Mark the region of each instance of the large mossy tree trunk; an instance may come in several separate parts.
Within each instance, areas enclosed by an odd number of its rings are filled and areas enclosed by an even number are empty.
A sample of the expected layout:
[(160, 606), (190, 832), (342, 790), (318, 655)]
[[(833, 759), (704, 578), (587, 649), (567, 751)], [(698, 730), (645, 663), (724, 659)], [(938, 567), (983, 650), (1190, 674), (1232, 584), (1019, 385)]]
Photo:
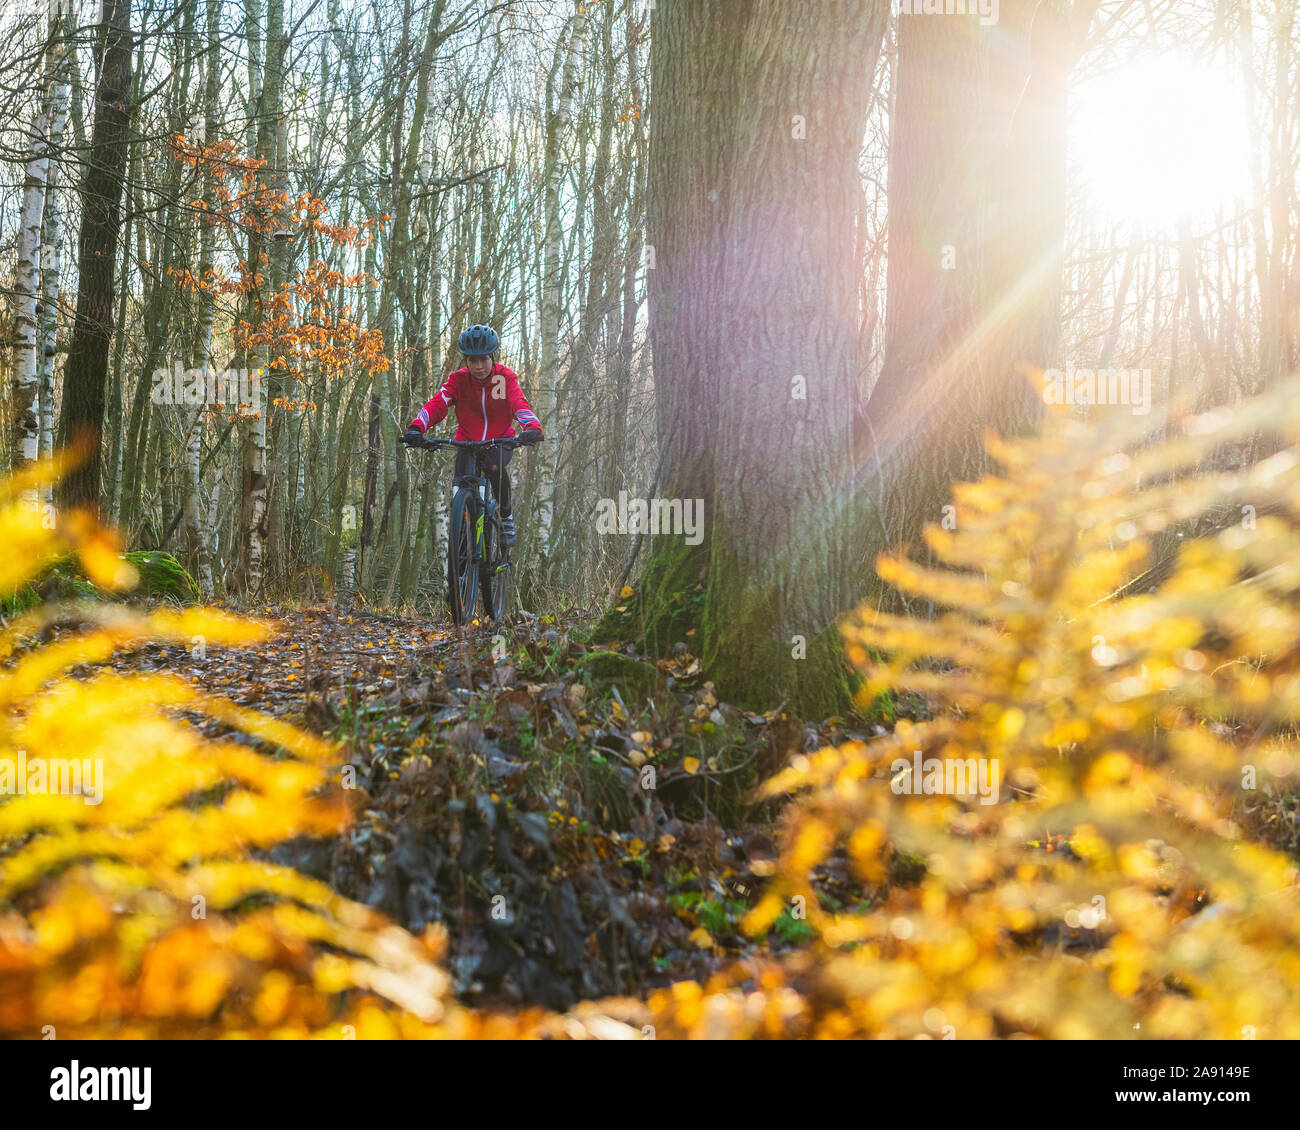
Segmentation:
[(642, 624), (648, 646), (662, 648), (696, 625), (693, 643), (720, 694), (737, 703), (769, 704), (782, 698), (805, 715), (828, 714), (845, 704), (847, 686), (834, 620), (848, 603), (849, 481), (853, 460), (852, 406), (857, 389), (858, 282), (853, 233), (861, 190), (858, 163), (872, 77), (888, 8), (887, 0), (830, 0), (811, 9), (781, 0), (660, 0), (652, 24), (648, 235), (656, 268), (649, 273), (650, 329), (663, 460), (655, 494), (662, 499), (704, 499), (704, 538), (693, 548), (679, 535), (655, 537), (641, 587)]
[(978, 479), (986, 469), (982, 435), (988, 429), (1005, 435), (1026, 429), (1042, 411), (1035, 370), (1064, 366), (1059, 350), (1061, 281), (1066, 201), (1066, 98), (1068, 79), (1098, 0), (1003, 0), (997, 24), (986, 26), (973, 16), (899, 15), (897, 83), (891, 125), (888, 183), (888, 270), (884, 367), (866, 406), (863, 480), (877, 508), (865, 527), (861, 572), (868, 575), (877, 552), (905, 543), (916, 549), (925, 524), (943, 524), (952, 481)]

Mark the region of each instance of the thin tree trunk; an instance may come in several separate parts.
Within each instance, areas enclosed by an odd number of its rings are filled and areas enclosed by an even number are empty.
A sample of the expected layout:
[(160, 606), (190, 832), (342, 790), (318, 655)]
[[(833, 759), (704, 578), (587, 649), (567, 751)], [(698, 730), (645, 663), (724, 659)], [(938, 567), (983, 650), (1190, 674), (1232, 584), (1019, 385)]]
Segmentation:
[[(38, 451), (41, 459), (52, 455), (54, 443), (54, 370), (56, 356), (59, 306), (59, 281), (62, 270), (63, 248), (62, 216), (59, 205), (60, 167), (54, 155), (61, 146), (68, 112), (68, 84), (72, 68), (70, 47), (66, 38), (66, 3), (62, 0), (54, 6), (50, 27), (52, 41), (47, 58), (51, 59), (51, 104), (49, 139), (51, 158), (45, 194), (41, 258), (42, 282), (41, 322), (38, 347), (39, 435)], [(53, 484), (47, 484), (42, 492), (46, 502), (53, 499)]]
[[(196, 565), (200, 590), (205, 599), (214, 595), (211, 546), (211, 511), (205, 509), (200, 471), (202, 441), (207, 404), (201, 402), (196, 408), (188, 431), (185, 466), (187, 471), (186, 538)], [(201, 221), (197, 295), (198, 313), (191, 366), (202, 371), (204, 390), (210, 387), (215, 306), (212, 284), (216, 232), (212, 225)], [(217, 117), (221, 90), (219, 26), (220, 0), (206, 0), (206, 36), (208, 48), (206, 67), (202, 124), (202, 139), (207, 146), (216, 143), (218, 135)], [(204, 195), (205, 211), (216, 209), (215, 193), (210, 179)]]
[[(256, 348), (247, 352), (246, 367), (261, 379), (264, 391), (261, 404), (254, 405), (245, 431), (242, 512), (244, 537), (240, 580), (243, 593), (250, 598), (262, 593), (265, 580), (265, 543), (267, 535), (267, 423), (274, 380), (268, 366), (272, 358)], [(259, 0), (247, 0), (245, 23), (249, 45), (249, 133), (255, 140), (255, 155), (269, 166), (275, 146), (275, 122), (268, 116), (266, 83), (275, 86), (279, 70), (268, 59), (265, 69), (262, 64), (262, 7)], [(249, 322), (255, 325), (268, 316), (269, 292), (274, 293), (274, 281), (264, 277), (263, 284), (250, 289)], [(265, 10), (267, 18), (266, 43), (268, 55), (274, 53), (282, 24), (283, 0), (269, 0)], [(248, 239), (250, 270), (270, 272), (264, 233), (251, 229)]]
[(81, 445), (83, 461), (62, 480), (59, 496), (64, 504), (98, 508), (101, 476), (100, 435), (105, 412), (105, 393), (113, 319), (115, 251), (119, 232), (123, 176), (127, 162), (132, 49), (130, 0), (103, 0), (102, 52), (89, 163), (82, 191), (82, 218), (78, 257), (79, 279), (77, 307), (65, 370), (60, 431), (63, 441)]
[(645, 104), (639, 68), (639, 43), (644, 24), (634, 20), (629, 8), (625, 44), (627, 58), (630, 111), (635, 114), (632, 130), (634, 139), (628, 175), (632, 188), (627, 216), (629, 243), (623, 268), (622, 309), (611, 415), (611, 438), (604, 484), (604, 498), (615, 499), (624, 469), (628, 410), (633, 379), (636, 320), (639, 307), (637, 276), (644, 254), (645, 192)]
[(57, 261), (51, 262), (55, 253), (42, 236), (53, 229), (45, 213), (50, 192), (53, 155), (59, 146), (67, 113), (66, 57), (61, 16), (57, 4), (51, 12), (45, 61), (46, 96), (30, 132), (30, 155), (25, 171), (19, 223), (14, 302), (15, 345), (12, 383), (13, 421), (13, 465), (17, 469), (34, 463), (40, 454), (40, 373), (44, 369), (42, 301), (47, 305), (51, 278), (57, 295)]
[[(578, 0), (559, 45), (547, 84), (548, 113), (545, 148), (544, 262), (540, 316), (541, 348), (538, 396), (538, 413), (544, 427), (553, 426), (558, 405), (562, 224), (560, 195), (564, 172), (560, 153), (570, 127), (573, 101), (578, 79), (578, 61), (586, 25), (585, 6)], [(544, 575), (551, 548), (555, 501), (556, 444), (542, 445), (531, 454), (535, 460), (536, 538), (540, 573)], [(554, 86), (563, 59), (558, 91)]]
[[(43, 286), (38, 372), (40, 411), (39, 455), (43, 460), (52, 454), (54, 426), (54, 371), (57, 352), (57, 337), (59, 306), (59, 281), (62, 269), (63, 245), (62, 218), (59, 206), (59, 188), (58, 165), (51, 165), (43, 222), (42, 272)], [(46, 499), (52, 498), (52, 484), (44, 489)]]

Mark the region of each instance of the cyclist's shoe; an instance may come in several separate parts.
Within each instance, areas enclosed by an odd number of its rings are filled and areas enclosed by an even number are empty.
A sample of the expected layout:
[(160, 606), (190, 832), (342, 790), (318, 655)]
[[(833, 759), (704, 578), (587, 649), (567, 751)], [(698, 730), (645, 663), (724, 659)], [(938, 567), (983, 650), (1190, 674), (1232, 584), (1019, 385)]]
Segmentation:
[(502, 521), (503, 539), (506, 546), (513, 546), (515, 543), (516, 535), (514, 521), (512, 515), (503, 515), (501, 521)]

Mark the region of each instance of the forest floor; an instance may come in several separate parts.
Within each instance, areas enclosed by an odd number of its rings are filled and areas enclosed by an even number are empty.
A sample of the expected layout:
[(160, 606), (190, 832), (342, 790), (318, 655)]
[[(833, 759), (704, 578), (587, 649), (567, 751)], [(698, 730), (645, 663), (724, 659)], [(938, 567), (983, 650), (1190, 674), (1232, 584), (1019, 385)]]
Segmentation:
[[(115, 667), (176, 673), (202, 687), (337, 740), (354, 819), (342, 835), (281, 845), (270, 857), (330, 883), (337, 891), (381, 909), (414, 933), (439, 920), (450, 934), (449, 966), (462, 1000), (477, 1004), (566, 1008), (578, 999), (644, 991), (685, 978), (701, 980), (737, 956), (779, 952), (804, 941), (812, 931), (788, 913), (764, 939), (744, 937), (739, 922), (756, 900), (774, 859), (777, 811), (752, 799), (752, 787), (797, 752), (866, 735), (841, 718), (802, 728), (778, 709), (755, 715), (719, 702), (689, 651), (655, 662), (620, 649), (584, 645), (588, 623), (526, 616), (510, 629), (456, 629), (426, 621), (328, 608), (272, 609), (261, 614), (276, 630), (262, 645), (207, 650), (152, 644), (117, 657)], [(817, 875), (822, 903), (849, 908), (867, 901), (842, 859), (835, 859)]]
[[(802, 752), (885, 733), (885, 719), (837, 718), (802, 726), (776, 705), (760, 715), (720, 702), (690, 651), (682, 647), (668, 660), (637, 655), (627, 643), (592, 644), (592, 620), (523, 614), (511, 627), (475, 626), (462, 631), (431, 620), (323, 607), (257, 609), (272, 634), (263, 643), (233, 649), (151, 643), (113, 658), (118, 670), (165, 672), (339, 742), (339, 776), (353, 819), (338, 835), (283, 843), (267, 855), (382, 911), (413, 933), (440, 922), (449, 932), (448, 968), (461, 1001), (479, 1007), (567, 1009), (580, 999), (635, 995), (682, 980), (703, 981), (738, 959), (779, 955), (808, 941), (813, 931), (789, 909), (764, 937), (748, 937), (740, 924), (775, 869), (781, 802), (755, 800), (754, 787)], [(897, 854), (881, 889), (865, 889), (839, 852), (813, 872), (814, 891), (824, 909), (851, 914), (919, 880), (923, 861)], [(1300, 796), (1271, 794), (1238, 808), (1247, 835), (1300, 858)], [(195, 719), (208, 731), (250, 741), (213, 721)], [(916, 716), (925, 705), (894, 703), (890, 714)]]

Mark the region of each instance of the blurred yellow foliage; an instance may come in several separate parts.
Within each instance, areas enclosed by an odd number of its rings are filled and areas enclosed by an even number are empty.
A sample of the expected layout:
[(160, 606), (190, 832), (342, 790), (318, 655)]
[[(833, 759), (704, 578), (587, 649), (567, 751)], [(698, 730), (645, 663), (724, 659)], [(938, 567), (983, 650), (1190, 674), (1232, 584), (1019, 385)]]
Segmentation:
[[(0, 631), (0, 1038), (119, 1038), (640, 1038), (627, 1023), (645, 1012), (635, 1001), (581, 1005), (562, 1017), (537, 1009), (504, 1016), (460, 1008), (441, 964), (448, 939), (439, 925), (416, 938), (383, 916), (292, 870), (254, 858), (255, 852), (296, 836), (338, 833), (347, 821), (336, 747), (294, 726), (199, 691), (179, 677), (92, 669), (122, 648), (158, 640), (209, 646), (245, 644), (266, 638), (267, 626), (210, 609), (160, 609), (147, 615), (118, 605), (78, 605), (73, 609), (47, 606), (23, 615)], [(13, 593), (57, 557), (72, 551), (100, 587), (130, 587), (113, 535), (83, 513), (51, 518), (35, 491), (58, 475), (58, 463), (47, 463), (0, 482), (0, 537), (21, 548), (0, 563), (0, 597)], [(34, 645), (43, 629), (70, 618), (81, 626), (56, 642)], [(228, 736), (207, 737), (200, 726), (221, 723)]]
[[(76, 608), (77, 633), (45, 646), (30, 647), (31, 638), (62, 615), (58, 608), (37, 608), (0, 631), (0, 951), (0, 1035), (38, 1038), (50, 1029), (60, 1038), (231, 1035), (365, 1036), (384, 1026), (424, 1036), (449, 1023), (448, 980), (437, 962), (444, 940), (437, 930), (418, 940), (376, 914), (290, 869), (251, 859), (252, 852), (296, 835), (335, 833), (346, 819), (341, 791), (330, 778), (338, 758), (333, 746), (287, 724), (199, 692), (181, 678), (86, 669), (145, 639), (237, 645), (264, 638), (266, 627), (212, 610), (160, 610), (148, 616), (116, 605)], [(31, 492), (58, 472), (48, 464), (0, 484), (0, 537), (12, 548), (0, 569), (0, 595), (9, 595), (62, 553), (76, 552), (89, 577), (104, 587), (132, 584), (113, 537), (80, 512), (50, 520)], [(231, 736), (205, 738), (200, 720), (223, 722)]]
[[(347, 816), (331, 774), (337, 753), (317, 738), (161, 675), (71, 674), (145, 638), (241, 644), (264, 628), (205, 609), (145, 615), (118, 607), (82, 609), (79, 635), (35, 649), (26, 642), (56, 613), (40, 609), (0, 632), (0, 763), (62, 758), (102, 762), (102, 799), (47, 792), (0, 796), (0, 1035), (119, 1036), (722, 1038), (1300, 1037), (1300, 913), (1295, 862), (1248, 839), (1243, 817), (1266, 796), (1298, 791), (1300, 767), (1300, 387), (1293, 383), (1247, 404), (1187, 420), (1171, 437), (1150, 443), (1142, 418), (1105, 430), (1059, 415), (1034, 439), (988, 442), (1003, 475), (955, 487), (956, 527), (926, 532), (937, 566), (882, 556), (877, 570), (909, 597), (947, 610), (930, 619), (863, 611), (844, 626), (850, 658), (864, 673), (863, 702), (882, 694), (924, 699), (928, 715), (880, 737), (797, 757), (762, 790), (789, 798), (772, 885), (745, 921), (751, 933), (769, 929), (797, 901), (816, 938), (782, 960), (736, 962), (705, 984), (682, 982), (638, 1000), (586, 1002), (561, 1017), (538, 1010), (496, 1016), (457, 1007), (441, 964), (447, 938), (435, 927), (420, 940), (297, 872), (255, 860), (252, 853), (295, 835), (336, 833)], [(109, 537), (81, 518), (47, 529), (22, 493), (51, 475), (49, 466), (0, 486), (0, 533), (23, 548), (0, 567), (0, 596), (22, 584), (50, 558), (71, 549), (100, 581), (123, 581), (104, 553)], [(818, 899), (813, 872), (840, 850), (872, 898), (861, 906), (832, 911)], [(1261, 434), (1280, 438), (1278, 452), (1232, 471), (1204, 471), (1217, 453)], [(1216, 533), (1184, 538), (1172, 566), (1150, 565), (1152, 539), (1172, 541), (1208, 516)], [(955, 792), (930, 763), (989, 768)], [(189, 719), (212, 719), (245, 737), (207, 738)]]
[[(1188, 420), (1172, 438), (1147, 443), (1142, 420), (1102, 429), (1062, 414), (1033, 439), (988, 443), (1004, 474), (955, 488), (956, 528), (927, 530), (936, 568), (888, 555), (878, 561), (879, 574), (912, 598), (947, 610), (931, 619), (863, 611), (844, 627), (850, 655), (865, 676), (862, 696), (919, 694), (931, 706), (926, 721), (900, 721), (890, 734), (801, 757), (764, 786), (766, 796), (792, 795), (775, 882), (745, 923), (752, 932), (770, 927), (798, 895), (818, 936), (796, 963), (804, 993), (826, 1003), (816, 1015), (799, 1017), (790, 1034), (976, 1038), (1022, 1034), (1061, 1038), (1300, 1038), (1300, 914), (1295, 861), (1243, 839), (1242, 815), (1270, 795), (1300, 791), (1300, 651), (1300, 389), (1293, 383), (1250, 403)], [(1001, 785), (994, 798), (907, 789), (917, 755), (923, 760), (987, 759)], [(862, 913), (832, 913), (816, 898), (811, 874), (839, 846), (875, 897)], [(1204, 471), (1212, 456), (1260, 434), (1281, 439), (1277, 453), (1234, 471)], [(753, 1030), (751, 998), (721, 988), (711, 1034)], [(1174, 540), (1203, 515), (1218, 532), (1183, 541), (1170, 570), (1150, 569), (1152, 538)], [(675, 1014), (662, 996), (653, 1003), (664, 1033), (698, 1033), (710, 1013), (705, 1003)], [(887, 885), (886, 878), (899, 858), (923, 865), (919, 883)]]

